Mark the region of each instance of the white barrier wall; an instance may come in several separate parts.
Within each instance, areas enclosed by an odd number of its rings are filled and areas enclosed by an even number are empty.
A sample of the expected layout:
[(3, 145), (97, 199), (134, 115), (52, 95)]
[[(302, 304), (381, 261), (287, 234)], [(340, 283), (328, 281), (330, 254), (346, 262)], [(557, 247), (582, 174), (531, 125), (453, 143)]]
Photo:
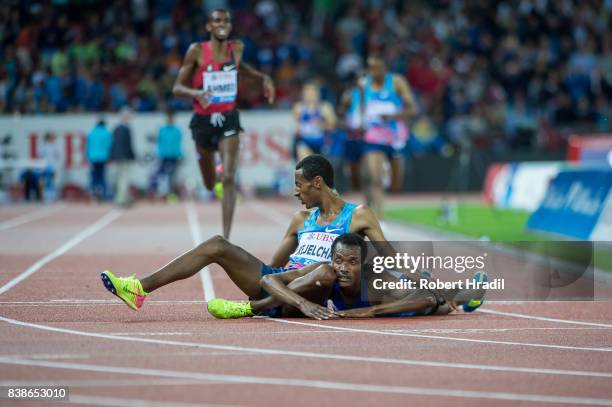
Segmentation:
[[(45, 132), (52, 132), (56, 134), (61, 153), (61, 170), (59, 177), (61, 183), (73, 183), (86, 187), (89, 182), (89, 166), (86, 159), (85, 150), (86, 135), (94, 126), (100, 118), (100, 114), (68, 114), (64, 115), (30, 116), (8, 116), (0, 117), (0, 139), (10, 134), (12, 142), (1, 147), (5, 153), (16, 154), (20, 161), (37, 158)], [(290, 192), (294, 165), (291, 154), (295, 125), (289, 111), (249, 111), (241, 113), (241, 123), (246, 132), (241, 140), (239, 180), (243, 186), (273, 188), (280, 179), (281, 184), (280, 188), (285, 193)], [(159, 127), (165, 123), (165, 116), (162, 112), (161, 113), (135, 114), (131, 126), (133, 133), (133, 144), (137, 159), (132, 170), (132, 184), (142, 188), (147, 186), (151, 175), (155, 168), (156, 146), (155, 140)], [(188, 113), (176, 113), (175, 122), (183, 134), (183, 149), (184, 159), (178, 174), (179, 181), (195, 186), (203, 186), (197, 164), (195, 150), (189, 128), (189, 121), (192, 116)], [(110, 131), (117, 125), (120, 117), (116, 114), (105, 114), (105, 118)], [(16, 182), (19, 175), (17, 170), (9, 171), (9, 178)], [(11, 168), (11, 162), (4, 160), (3, 166)], [(112, 179), (112, 165), (109, 172)]]

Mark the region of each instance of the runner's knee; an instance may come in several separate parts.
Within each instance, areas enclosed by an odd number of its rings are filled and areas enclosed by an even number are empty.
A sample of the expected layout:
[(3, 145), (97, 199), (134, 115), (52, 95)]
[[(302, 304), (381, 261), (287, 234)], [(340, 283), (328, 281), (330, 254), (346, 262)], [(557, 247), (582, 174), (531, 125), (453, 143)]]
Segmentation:
[(224, 172), (221, 178), (221, 180), (225, 188), (226, 187), (232, 185), (234, 185), (235, 181), (234, 173)]
[(206, 241), (202, 243), (198, 246), (198, 253), (204, 255), (214, 257), (219, 257), (225, 254), (230, 244), (226, 239), (219, 235), (215, 235)]

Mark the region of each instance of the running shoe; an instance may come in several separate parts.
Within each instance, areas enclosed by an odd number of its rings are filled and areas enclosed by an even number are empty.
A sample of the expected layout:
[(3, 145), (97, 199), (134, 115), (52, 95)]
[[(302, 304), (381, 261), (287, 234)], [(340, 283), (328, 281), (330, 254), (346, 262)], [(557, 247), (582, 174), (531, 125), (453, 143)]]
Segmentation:
[(221, 181), (219, 181), (215, 183), (214, 188), (214, 192), (217, 199), (222, 200), (224, 195), (224, 191), (223, 184)]
[(232, 301), (219, 298), (215, 298), (208, 302), (208, 310), (210, 314), (219, 319), (229, 319), (249, 317), (254, 315), (251, 309), (251, 306), (249, 302), (244, 302)]
[[(462, 305), (464, 312), (472, 312), (479, 308), (483, 304), (486, 291), (483, 288), (482, 292), (482, 296), (479, 298), (475, 298), (471, 299), (467, 302)], [(483, 271), (479, 271), (474, 274), (473, 279), (474, 280), (481, 283), (488, 282), (488, 277), (487, 273)]]
[(145, 299), (148, 294), (143, 289), (140, 281), (133, 276), (124, 278), (115, 276), (108, 270), (101, 273), (101, 279), (106, 289), (118, 297), (133, 310), (138, 310), (142, 305)]

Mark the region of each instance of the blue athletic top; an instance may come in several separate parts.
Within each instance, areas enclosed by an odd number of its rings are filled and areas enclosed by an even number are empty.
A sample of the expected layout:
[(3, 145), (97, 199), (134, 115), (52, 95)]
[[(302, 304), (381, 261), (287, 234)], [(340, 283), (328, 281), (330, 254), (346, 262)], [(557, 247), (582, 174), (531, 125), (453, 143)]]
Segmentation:
[[(393, 74), (388, 72), (385, 76), (383, 86), (376, 90), (372, 89), (372, 84), (373, 80), (371, 76), (366, 77), (365, 87), (364, 91), (366, 107), (366, 123), (368, 128), (384, 125), (389, 125), (389, 123), (384, 123), (381, 117), (383, 115), (391, 115), (401, 111), (404, 103), (402, 98), (396, 91), (393, 82)], [(395, 128), (395, 121), (390, 125)]]
[(323, 117), (320, 106), (317, 106), (312, 110), (303, 105), (300, 108), (298, 127), (298, 133), (301, 138), (311, 140), (323, 140), (325, 132), (323, 126)]
[(331, 261), (331, 246), (334, 240), (339, 236), (349, 232), (349, 228), (354, 210), (358, 206), (356, 204), (345, 202), (343, 209), (332, 222), (327, 225), (321, 226), (316, 223), (320, 213), (319, 207), (313, 210), (305, 221), (303, 227), (297, 232), (298, 246), (295, 251), (289, 258), (290, 260), (287, 269), (297, 269), (316, 262), (327, 262)]
[(351, 91), (351, 101), (350, 105), (346, 114), (346, 118), (347, 126), (352, 129), (358, 129), (362, 127), (362, 117), (364, 113), (362, 110), (362, 101), (361, 103), (362, 94), (361, 90), (356, 85)]
[(338, 282), (336, 281), (333, 286), (332, 291), (330, 298), (333, 302), (335, 307), (339, 311), (356, 308), (360, 308), (372, 306), (369, 302), (367, 292), (367, 288), (362, 283), (361, 288), (361, 292), (352, 305), (348, 306), (345, 302), (341, 294), (341, 290)]

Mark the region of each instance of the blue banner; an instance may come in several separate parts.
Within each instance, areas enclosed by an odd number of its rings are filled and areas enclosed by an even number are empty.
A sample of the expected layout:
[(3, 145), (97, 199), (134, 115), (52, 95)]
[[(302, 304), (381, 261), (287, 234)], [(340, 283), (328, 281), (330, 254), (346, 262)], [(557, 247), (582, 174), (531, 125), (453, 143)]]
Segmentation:
[(528, 229), (543, 231), (549, 233), (558, 234), (585, 240), (588, 240), (599, 219), (612, 185), (612, 169), (608, 168), (598, 169), (562, 171), (551, 181), (545, 197), (540, 206), (530, 217), (527, 224)]

